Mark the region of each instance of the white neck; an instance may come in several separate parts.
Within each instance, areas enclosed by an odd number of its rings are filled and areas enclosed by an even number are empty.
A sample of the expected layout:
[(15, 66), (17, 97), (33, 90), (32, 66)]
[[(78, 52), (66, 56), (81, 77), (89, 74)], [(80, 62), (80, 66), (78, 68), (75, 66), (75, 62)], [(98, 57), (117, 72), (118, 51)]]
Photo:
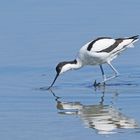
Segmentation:
[(78, 69), (82, 67), (82, 63), (80, 59), (78, 57), (76, 60), (72, 61), (70, 61), (66, 64), (64, 66), (61, 71), (61, 73), (63, 73), (69, 70)]
[(72, 69), (78, 69), (82, 67), (82, 63), (80, 59), (78, 57), (76, 60), (77, 63), (75, 64), (71, 64)]

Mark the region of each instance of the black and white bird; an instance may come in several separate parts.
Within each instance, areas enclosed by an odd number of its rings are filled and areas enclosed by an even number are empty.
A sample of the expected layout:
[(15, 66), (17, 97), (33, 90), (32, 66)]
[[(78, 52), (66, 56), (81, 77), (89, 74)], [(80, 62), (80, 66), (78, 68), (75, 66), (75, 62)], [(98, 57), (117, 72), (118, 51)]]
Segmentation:
[[(112, 60), (116, 58), (119, 54), (128, 48), (134, 47), (133, 43), (137, 41), (139, 38), (139, 36), (137, 34), (136, 36), (121, 38), (114, 39), (110, 37), (100, 37), (96, 39), (91, 41), (86, 44), (80, 49), (76, 59), (72, 61), (68, 61), (60, 62), (56, 67), (56, 75), (54, 80), (48, 89), (50, 89), (54, 84), (59, 75), (60, 75), (69, 70), (78, 69), (84, 66), (89, 65), (99, 65), (100, 67), (103, 79), (104, 80), (100, 83), (96, 83), (96, 81), (95, 80), (94, 86), (101, 85), (99, 84), (104, 84), (105, 86), (105, 82), (110, 80), (118, 76), (119, 74), (117, 70), (115, 69), (111, 63)], [(108, 64), (113, 71), (114, 73), (114, 75), (110, 77), (106, 77), (102, 65), (106, 63), (107, 64)]]

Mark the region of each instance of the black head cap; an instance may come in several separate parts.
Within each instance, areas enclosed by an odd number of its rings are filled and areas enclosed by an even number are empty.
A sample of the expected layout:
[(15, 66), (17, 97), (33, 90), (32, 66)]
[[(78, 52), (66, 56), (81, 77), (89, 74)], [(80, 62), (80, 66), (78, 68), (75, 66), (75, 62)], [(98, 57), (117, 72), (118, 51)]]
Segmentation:
[(56, 67), (56, 72), (57, 72), (55, 77), (51, 85), (48, 89), (50, 89), (54, 84), (59, 75), (61, 71), (63, 66), (68, 63), (66, 62), (60, 62)]
[(67, 64), (69, 62), (61, 62), (56, 66), (56, 70), (57, 74), (60, 74), (61, 71), (63, 66)]
[[(50, 89), (54, 84), (56, 80), (60, 74), (62, 70), (62, 67), (63, 69), (64, 65), (69, 64), (76, 64), (77, 62), (77, 60), (73, 60), (75, 61), (68, 61), (60, 62), (56, 67), (56, 72), (57, 72), (55, 77), (54, 80), (51, 85), (48, 89)], [(64, 72), (63, 70), (62, 74)]]

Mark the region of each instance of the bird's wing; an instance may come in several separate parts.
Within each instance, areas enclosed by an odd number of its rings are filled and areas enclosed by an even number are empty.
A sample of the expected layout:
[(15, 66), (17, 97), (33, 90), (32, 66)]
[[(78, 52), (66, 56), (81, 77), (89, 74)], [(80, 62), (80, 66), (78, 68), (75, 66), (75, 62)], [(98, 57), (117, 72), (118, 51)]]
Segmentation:
[(126, 49), (124, 48), (133, 47), (133, 43), (135, 42), (136, 38), (132, 37), (128, 38), (119, 38), (115, 39), (104, 37), (105, 38), (101, 37), (103, 38), (98, 38), (92, 41), (87, 44), (86, 43), (87, 49), (88, 51), (93, 52), (101, 53), (102, 52), (111, 53), (112, 51), (112, 53), (121, 50), (119, 51)]
[(101, 37), (103, 38), (98, 38), (92, 41), (87, 44), (87, 50), (93, 52), (99, 52), (108, 48), (113, 45), (116, 41), (115, 39), (104, 37), (105, 38)]

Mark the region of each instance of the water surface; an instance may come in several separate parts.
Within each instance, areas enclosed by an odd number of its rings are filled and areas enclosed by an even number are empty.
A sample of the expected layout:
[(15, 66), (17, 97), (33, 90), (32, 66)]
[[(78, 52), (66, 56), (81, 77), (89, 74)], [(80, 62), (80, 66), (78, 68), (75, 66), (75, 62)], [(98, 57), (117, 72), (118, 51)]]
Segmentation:
[[(139, 51), (140, 52), (139, 42), (136, 43), (136, 47), (125, 52), (117, 59), (113, 63), (114, 67), (122, 74), (117, 78), (109, 82), (105, 88), (101, 87), (96, 89), (92, 86), (95, 80), (101, 81), (101, 74), (98, 66), (92, 67), (86, 67), (77, 71), (72, 71), (59, 77), (52, 90), (41, 89), (41, 87), (46, 88), (50, 85), (55, 75), (55, 67), (58, 62), (65, 60), (73, 60), (75, 57), (79, 48), (87, 42), (98, 36), (111, 36), (115, 38), (140, 34), (139, 29), (140, 22), (139, 18), (140, 8), (140, 4), (139, 0), (121, 1), (123, 0), (111, 1), (91, 0), (87, 1), (73, 0), (69, 1), (39, 0), (29, 0), (15, 1), (6, 0), (0, 2), (0, 16), (1, 20), (0, 25), (0, 109), (0, 133), (1, 139), (6, 140), (12, 139), (15, 140), (41, 140), (58, 140), (93, 139), (97, 140), (102, 139), (124, 140), (139, 139), (140, 135), (140, 73)], [(108, 76), (112, 73), (108, 66), (103, 66)]]

